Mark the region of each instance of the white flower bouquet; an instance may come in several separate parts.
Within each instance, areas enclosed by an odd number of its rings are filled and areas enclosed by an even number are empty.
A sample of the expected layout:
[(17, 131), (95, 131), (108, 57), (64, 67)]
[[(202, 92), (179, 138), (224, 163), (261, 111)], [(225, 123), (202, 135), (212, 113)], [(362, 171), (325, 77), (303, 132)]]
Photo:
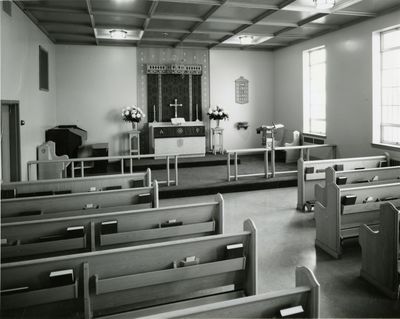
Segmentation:
[(225, 120), (229, 119), (229, 116), (227, 112), (222, 108), (218, 106), (216, 106), (212, 108), (209, 108), (207, 114), (211, 120)]
[(125, 121), (133, 123), (134, 122), (139, 123), (145, 116), (145, 115), (142, 109), (136, 106), (128, 106), (122, 110), (122, 119)]

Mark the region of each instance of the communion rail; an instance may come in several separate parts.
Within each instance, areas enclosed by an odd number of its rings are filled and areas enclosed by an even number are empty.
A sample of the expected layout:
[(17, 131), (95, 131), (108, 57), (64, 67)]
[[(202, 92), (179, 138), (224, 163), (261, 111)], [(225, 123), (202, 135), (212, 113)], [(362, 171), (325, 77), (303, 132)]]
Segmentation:
[[(310, 157), (310, 149), (314, 149), (325, 148), (329, 147), (332, 148), (332, 157), (336, 159), (336, 145), (332, 144), (311, 144), (309, 145), (286, 146), (271, 148), (262, 148), (242, 149), (226, 150), (227, 154), (227, 180), (230, 181), (233, 177), (235, 181), (242, 177), (258, 177), (262, 176), (267, 179), (271, 177), (275, 177), (277, 175), (282, 175), (286, 174), (297, 173), (297, 170), (276, 172), (275, 163), (275, 151), (280, 150), (300, 150), (300, 158), (304, 158), (304, 155), (307, 161)], [(264, 153), (264, 173), (238, 174), (238, 154), (260, 154)], [(231, 175), (231, 161), (232, 155), (234, 160), (234, 175)], [(269, 172), (269, 167), (268, 152), (271, 152), (271, 172)]]
[[(133, 174), (133, 160), (136, 159), (152, 158), (150, 159), (162, 158), (166, 160), (167, 180), (165, 181), (158, 181), (159, 184), (167, 184), (168, 187), (173, 184), (177, 186), (179, 182), (178, 165), (179, 158), (184, 158), (202, 156), (205, 154), (187, 154), (183, 155), (179, 154), (167, 154), (169, 155), (157, 154), (125, 155), (121, 156), (94, 157), (82, 158), (76, 158), (53, 160), (43, 160), (27, 161), (27, 179), (32, 181), (32, 167), (36, 167), (36, 173), (39, 165), (48, 163), (52, 164), (57, 163), (62, 163), (66, 166), (71, 165), (71, 178), (75, 178), (75, 170), (79, 170), (81, 177), (85, 177), (85, 168), (89, 168), (92, 166), (85, 166), (85, 163), (99, 161), (120, 161), (121, 169), (121, 174), (129, 173)], [(172, 159), (174, 162), (174, 167), (175, 179), (171, 179), (171, 172), (170, 165)], [(128, 172), (125, 172), (124, 160), (129, 160), (129, 167)], [(61, 178), (70, 178), (64, 176)]]

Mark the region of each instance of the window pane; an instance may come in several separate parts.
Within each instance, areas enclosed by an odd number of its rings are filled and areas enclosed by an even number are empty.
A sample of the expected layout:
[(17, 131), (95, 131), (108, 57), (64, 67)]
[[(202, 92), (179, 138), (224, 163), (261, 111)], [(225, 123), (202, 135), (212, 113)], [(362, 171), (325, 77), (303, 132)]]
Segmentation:
[(386, 50), (395, 47), (400, 47), (400, 29), (395, 29), (397, 30), (390, 31), (383, 33), (383, 48), (381, 49)]
[(311, 123), (311, 132), (316, 133), (325, 134), (326, 128), (326, 124), (325, 120), (313, 120), (312, 118)]
[(382, 86), (385, 87), (400, 87), (400, 68), (396, 69), (392, 68), (394, 69), (388, 69), (382, 70)]
[(400, 127), (395, 127), (383, 126), (382, 129), (382, 134), (384, 138), (382, 140), (383, 143), (395, 144), (399, 144), (400, 142)]
[(400, 49), (395, 49), (397, 50), (393, 50), (385, 52), (382, 53), (382, 67), (383, 69), (387, 69), (400, 68)]
[(310, 63), (311, 65), (319, 63), (325, 62), (326, 58), (326, 50), (324, 49), (317, 49), (319, 50), (311, 51), (310, 54)]

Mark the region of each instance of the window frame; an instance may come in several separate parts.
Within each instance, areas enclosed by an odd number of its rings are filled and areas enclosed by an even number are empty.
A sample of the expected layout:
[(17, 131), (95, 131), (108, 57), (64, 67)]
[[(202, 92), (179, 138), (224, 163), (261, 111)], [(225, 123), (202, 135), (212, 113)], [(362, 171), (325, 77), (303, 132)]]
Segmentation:
[[(382, 113), (383, 111), (382, 94), (383, 87), (382, 76), (383, 71), (382, 66), (382, 56), (384, 52), (388, 52), (394, 50), (400, 50), (400, 45), (389, 49), (384, 50), (384, 40), (383, 35), (400, 29), (400, 25), (395, 25), (372, 33), (372, 54), (373, 58), (372, 73), (373, 100), (372, 111), (372, 146), (377, 148), (400, 151), (400, 141), (396, 143), (392, 143), (384, 140), (383, 133), (383, 128)], [(391, 126), (395, 124), (395, 126), (400, 126), (399, 124), (392, 123), (386, 123), (386, 126)]]
[[(320, 46), (309, 49), (303, 51), (303, 133), (309, 135), (319, 137), (326, 138), (327, 119), (326, 116), (326, 86), (327, 64), (327, 51), (325, 45)], [(325, 113), (325, 118), (318, 119), (311, 116), (311, 97), (312, 93), (311, 80), (311, 67), (317, 65), (317, 64), (311, 64), (310, 58), (312, 53), (323, 49), (325, 52), (325, 61), (318, 64), (324, 64), (325, 70), (325, 99), (324, 103)], [(325, 132), (320, 132), (312, 131), (311, 126), (312, 120), (320, 120), (325, 122)]]

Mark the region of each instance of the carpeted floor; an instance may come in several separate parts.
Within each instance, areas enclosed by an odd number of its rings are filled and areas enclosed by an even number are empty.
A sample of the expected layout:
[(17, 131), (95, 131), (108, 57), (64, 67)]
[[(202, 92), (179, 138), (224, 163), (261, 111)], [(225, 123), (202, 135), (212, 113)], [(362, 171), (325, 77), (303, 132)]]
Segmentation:
[[(315, 231), (315, 224), (312, 213), (304, 214), (295, 209), (296, 203), (297, 187), (284, 188), (235, 193), (223, 194), (225, 203), (225, 226), (226, 232), (241, 231), (243, 221), (247, 218), (252, 218), (257, 227), (258, 233), (259, 292), (273, 291), (294, 286), (294, 271), (296, 265), (304, 265), (313, 270), (321, 286), (321, 316), (325, 318), (367, 318), (400, 317), (400, 302), (389, 299), (383, 295), (359, 276), (361, 264), (361, 251), (356, 240), (344, 242), (344, 253), (342, 258), (338, 260), (333, 259), (328, 255), (314, 247)], [(161, 206), (166, 206), (182, 203), (206, 201), (214, 197), (210, 195), (185, 198), (166, 199), (161, 201)]]

